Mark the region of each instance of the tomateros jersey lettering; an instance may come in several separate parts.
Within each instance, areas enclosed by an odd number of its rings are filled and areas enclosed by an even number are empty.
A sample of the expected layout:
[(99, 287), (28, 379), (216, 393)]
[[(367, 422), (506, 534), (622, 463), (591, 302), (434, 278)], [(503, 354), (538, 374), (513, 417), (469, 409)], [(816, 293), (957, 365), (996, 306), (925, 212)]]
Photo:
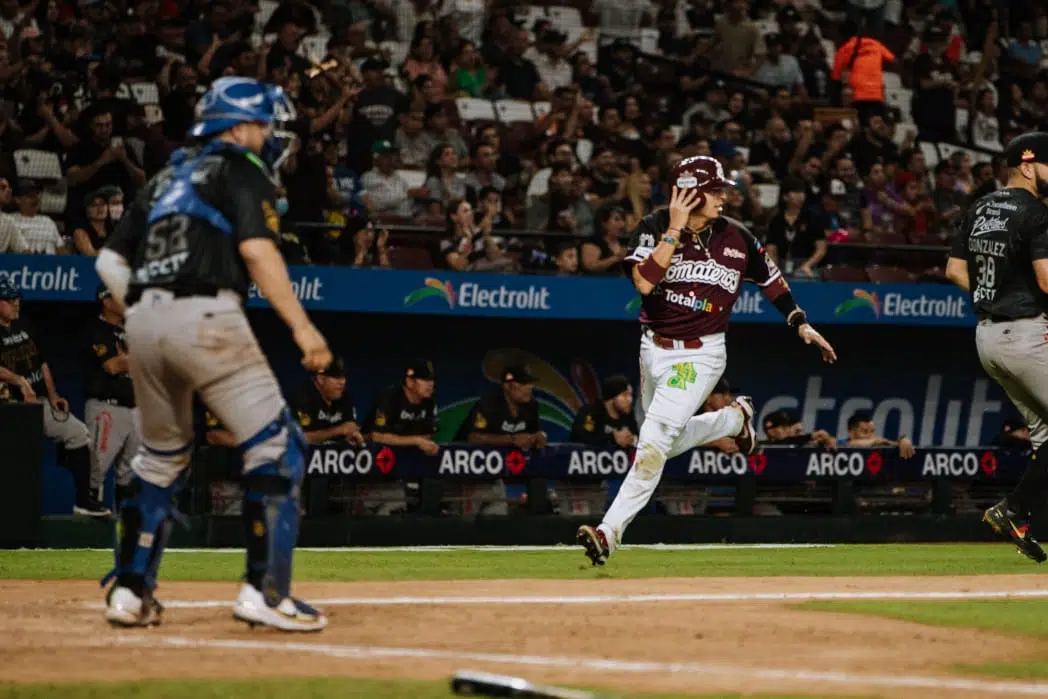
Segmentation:
[[(662, 280), (649, 295), (642, 296), (641, 323), (660, 334), (673, 339), (687, 340), (726, 331), (733, 304), (740, 294), (742, 281), (749, 280), (764, 288), (781, 279), (781, 274), (760, 243), (746, 230), (721, 219), (714, 222), (711, 228), (699, 233), (682, 234), (681, 241)], [(633, 233), (624, 263), (628, 275), (632, 274), (632, 267), (650, 255), (669, 226), (669, 211), (661, 208), (643, 218)]]

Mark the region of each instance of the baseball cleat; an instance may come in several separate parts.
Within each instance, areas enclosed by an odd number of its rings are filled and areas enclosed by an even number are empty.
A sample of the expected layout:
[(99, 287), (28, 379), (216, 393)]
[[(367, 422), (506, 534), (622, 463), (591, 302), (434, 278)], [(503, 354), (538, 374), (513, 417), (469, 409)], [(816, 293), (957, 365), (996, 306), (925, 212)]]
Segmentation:
[(599, 566), (605, 564), (610, 554), (610, 549), (604, 532), (597, 528), (586, 525), (581, 525), (577, 531), (576, 539), (577, 543), (584, 547), (586, 555), (594, 566)]
[(161, 616), (164, 609), (162, 605), (150, 596), (144, 598), (140, 597), (128, 588), (115, 585), (110, 589), (106, 600), (107, 604), (105, 618), (112, 626), (125, 628), (157, 626), (161, 623)]
[(983, 518), (997, 533), (1010, 537), (1020, 553), (1038, 563), (1042, 563), (1048, 560), (1048, 555), (1041, 546), (1029, 533), (1029, 527), (1028, 523), (1017, 521), (1015, 513), (1008, 509), (1007, 500), (1003, 500), (984, 512)]
[(260, 625), (272, 627), (286, 632), (318, 632), (327, 626), (327, 618), (318, 610), (306, 603), (293, 597), (286, 597), (275, 607), (267, 606), (262, 592), (246, 582), (242, 586), (233, 611), (234, 618), (248, 624), (252, 627)]
[(73, 508), (73, 514), (79, 516), (99, 518), (106, 518), (112, 515), (111, 511), (98, 501), (91, 497), (85, 497), (75, 504)]
[(741, 453), (748, 456), (759, 451), (759, 444), (757, 438), (757, 433), (754, 424), (755, 409), (751, 397), (741, 395), (736, 397), (733, 405), (739, 408), (742, 413), (744, 421), (743, 427), (739, 434), (735, 437), (735, 441)]

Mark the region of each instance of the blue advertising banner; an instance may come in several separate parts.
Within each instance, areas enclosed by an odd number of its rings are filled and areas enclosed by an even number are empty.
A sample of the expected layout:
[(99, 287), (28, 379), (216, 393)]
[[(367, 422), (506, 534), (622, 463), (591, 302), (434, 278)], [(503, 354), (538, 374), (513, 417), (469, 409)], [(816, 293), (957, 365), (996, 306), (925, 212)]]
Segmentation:
[[(474, 317), (610, 320), (636, 320), (641, 300), (628, 280), (622, 278), (537, 276), (319, 267), (292, 267), (291, 276), (296, 293), (307, 309), (321, 311), (428, 314)], [(952, 286), (907, 284), (895, 285), (856, 284), (821, 282), (794, 282), (794, 295), (814, 323), (922, 326), (972, 326), (974, 321), (967, 295)], [(93, 301), (98, 280), (91, 258), (70, 256), (0, 255), (0, 274), (21, 287), (27, 300), (54, 301)], [(733, 321), (743, 323), (782, 323), (780, 315), (754, 286), (747, 286), (733, 308)], [(268, 306), (253, 286), (248, 299), (249, 308)]]
[[(695, 449), (667, 461), (664, 478), (705, 482), (753, 476), (762, 482), (781, 484), (815, 481), (851, 480), (893, 482), (918, 482), (939, 479), (1007, 484), (1017, 482), (1028, 462), (1026, 453), (983, 449), (920, 449), (909, 459), (901, 458), (896, 450), (842, 449), (838, 451), (768, 447), (764, 452), (747, 457), (740, 454), (728, 455), (715, 450)], [(412, 448), (373, 446), (357, 449), (334, 445), (318, 446), (311, 451), (306, 477), (334, 477), (352, 480), (372, 480), (414, 478), (464, 479), (531, 478), (587, 480), (624, 477), (632, 464), (629, 450), (592, 448), (568, 444), (552, 445), (535, 453), (465, 444), (446, 444), (431, 458)]]

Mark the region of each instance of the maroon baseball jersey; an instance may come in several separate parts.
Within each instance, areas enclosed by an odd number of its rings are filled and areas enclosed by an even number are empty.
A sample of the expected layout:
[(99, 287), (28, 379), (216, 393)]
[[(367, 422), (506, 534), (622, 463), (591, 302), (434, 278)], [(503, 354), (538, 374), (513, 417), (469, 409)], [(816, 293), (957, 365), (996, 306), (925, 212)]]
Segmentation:
[[(712, 227), (700, 232), (686, 231), (681, 233), (681, 242), (662, 281), (649, 294), (642, 297), (641, 323), (661, 335), (677, 340), (690, 340), (726, 331), (732, 307), (740, 294), (743, 280), (755, 282), (772, 300), (787, 288), (779, 270), (753, 235), (723, 220), (716, 220)], [(650, 213), (640, 221), (629, 243), (629, 252), (624, 261), (627, 275), (632, 277), (632, 267), (647, 258), (661, 240), (669, 225), (669, 210), (664, 208)]]

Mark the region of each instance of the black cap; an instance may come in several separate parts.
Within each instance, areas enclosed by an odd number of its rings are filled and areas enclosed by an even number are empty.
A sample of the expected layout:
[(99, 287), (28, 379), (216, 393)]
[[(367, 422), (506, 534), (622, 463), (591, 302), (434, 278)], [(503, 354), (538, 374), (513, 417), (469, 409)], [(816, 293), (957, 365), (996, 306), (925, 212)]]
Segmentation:
[(768, 415), (764, 418), (763, 425), (765, 431), (773, 428), (786, 427), (796, 424), (799, 420), (797, 416), (785, 410), (779, 410)]
[(107, 201), (114, 196), (122, 194), (121, 188), (114, 185), (105, 185), (91, 191), (85, 196), (84, 201), (85, 208), (97, 199), (103, 199)]
[(360, 70), (363, 71), (376, 70), (383, 71), (389, 68), (389, 63), (380, 58), (374, 57), (368, 57), (361, 65)]
[(96, 298), (100, 301), (104, 300), (103, 299), (111, 297), (112, 295), (108, 288), (104, 283), (100, 283), (96, 289)]
[(20, 178), (16, 180), (13, 192), (14, 196), (24, 196), (40, 192), (42, 190), (42, 186), (37, 181), (27, 178)]
[(630, 382), (624, 375), (615, 375), (606, 378), (602, 381), (601, 388), (601, 396), (602, 400), (610, 400), (630, 389)]
[(502, 382), (515, 382), (523, 384), (535, 383), (537, 380), (530, 372), (527, 366), (523, 364), (519, 364), (506, 366), (502, 373)]
[(861, 423), (873, 421), (873, 413), (867, 410), (862, 410), (854, 413), (847, 421), (847, 429), (852, 429)]
[(710, 394), (731, 394), (730, 384), (726, 379), (722, 377), (717, 382)]
[(1002, 423), (1001, 431), (1005, 433), (1009, 433), (1017, 430), (1027, 428), (1027, 423), (1022, 417), (1014, 417), (1013, 418), (1007, 419)]
[(781, 193), (784, 194), (792, 192), (807, 192), (807, 185), (800, 177), (790, 175), (782, 179), (781, 184)]
[(435, 380), (435, 372), (434, 367), (431, 361), (426, 359), (414, 359), (406, 365), (405, 376), (408, 377), (423, 380)]
[(333, 378), (345, 378), (346, 374), (344, 360), (340, 357), (335, 357), (329, 366), (325, 369), (316, 372), (317, 375), (327, 376)]
[(1031, 132), (1019, 136), (1010, 141), (1005, 148), (1006, 163), (1010, 167), (1016, 167), (1025, 163), (1035, 163), (1048, 164), (1048, 132)]

